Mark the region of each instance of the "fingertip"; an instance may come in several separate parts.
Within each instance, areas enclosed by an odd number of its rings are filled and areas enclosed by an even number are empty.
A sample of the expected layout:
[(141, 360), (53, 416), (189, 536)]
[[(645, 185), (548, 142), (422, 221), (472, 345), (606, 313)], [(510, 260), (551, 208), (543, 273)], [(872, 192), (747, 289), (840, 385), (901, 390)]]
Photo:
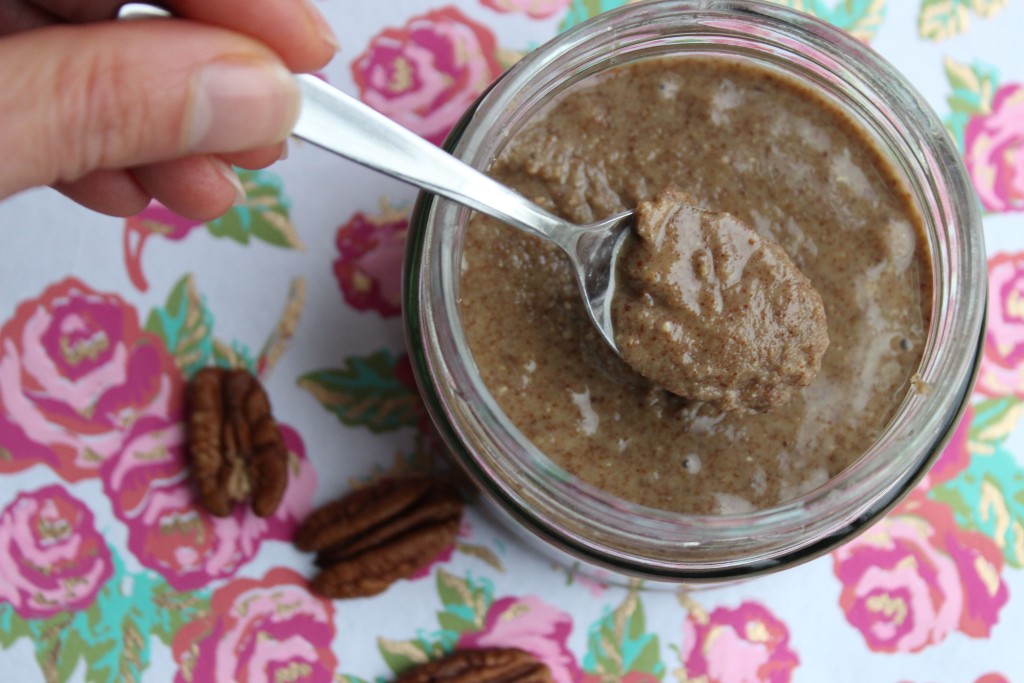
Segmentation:
[(199, 155), (176, 160), (151, 164), (133, 169), (133, 174), (140, 184), (168, 209), (187, 219), (204, 222), (216, 219), (226, 212), (244, 196), (244, 191), (233, 170), (224, 162), (212, 156)]

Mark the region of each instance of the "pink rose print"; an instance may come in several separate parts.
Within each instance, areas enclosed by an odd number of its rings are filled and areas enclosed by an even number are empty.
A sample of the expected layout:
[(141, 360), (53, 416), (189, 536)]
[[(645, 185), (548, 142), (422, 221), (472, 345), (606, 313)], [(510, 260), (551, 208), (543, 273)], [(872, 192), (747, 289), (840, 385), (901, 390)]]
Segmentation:
[(141, 329), (135, 310), (116, 295), (96, 292), (76, 279), (69, 278), (48, 288), (40, 298), (22, 303), (11, 320), (0, 331), (0, 472), (18, 471), (39, 462), (47, 464), (67, 480), (74, 481), (96, 475), (101, 465), (122, 448), (126, 434), (137, 421), (148, 416), (166, 416), (180, 401), (182, 376), (159, 339)]
[(385, 318), (398, 316), (401, 311), (401, 276), (403, 252), (408, 225), (408, 218), (405, 212), (387, 208), (383, 216), (377, 217), (358, 213), (338, 229), (336, 243), (339, 255), (334, 264), (334, 271), (346, 303), (361, 311), (373, 310)]
[(989, 260), (989, 282), (988, 319), (976, 391), (992, 397), (1013, 396), (1024, 399), (1024, 252), (997, 254)]
[(204, 227), (204, 223), (184, 218), (176, 214), (154, 199), (142, 212), (126, 219), (123, 234), (123, 248), (126, 267), (131, 283), (142, 292), (148, 290), (148, 284), (142, 269), (142, 253), (145, 243), (151, 236), (158, 235), (173, 241), (183, 240), (194, 228)]
[(1024, 211), (1024, 84), (1008, 84), (1000, 88), (995, 94), (990, 114), (972, 116), (965, 129), (965, 149), (964, 158), (975, 189), (985, 209), (995, 212)]
[(483, 5), (498, 11), (508, 13), (521, 12), (532, 18), (540, 19), (549, 17), (565, 9), (570, 4), (572, 0), (481, 0)]
[(63, 611), (84, 609), (89, 606), (102, 586), (112, 576), (111, 554), (101, 535), (95, 530), (93, 514), (80, 501), (70, 496), (62, 487), (54, 485), (33, 492), (18, 495), (0, 515), (0, 601), (11, 604), (16, 613), (25, 619), (46, 618)]
[(268, 519), (260, 519), (249, 508), (239, 507), (230, 517), (222, 518), (211, 516), (197, 503), (188, 478), (185, 431), (182, 422), (151, 419), (137, 424), (118, 459), (110, 461), (103, 471), (103, 486), (112, 503), (114, 513), (128, 528), (128, 547), (142, 564), (159, 572), (171, 586), (180, 591), (197, 589), (213, 580), (230, 576), (255, 555), (263, 541), (269, 539), (290, 539), (297, 525), (310, 511), (316, 480), (299, 435), (289, 427), (282, 425), (282, 436), (293, 458), (288, 488), (276, 514)]
[(968, 445), (969, 432), (974, 418), (974, 407), (968, 407), (950, 440), (930, 470), (924, 477), (918, 486), (918, 488), (926, 491), (942, 483), (949, 481), (969, 466), (971, 458), (971, 454)]
[(306, 587), (307, 581), (293, 570), (275, 567), (261, 580), (237, 579), (214, 592), (209, 615), (183, 627), (175, 636), (171, 651), (179, 667), (174, 683), (189, 683), (201, 681), (236, 681), (240, 683), (260, 683), (274, 681), (288, 681), (296, 683), (332, 683), (338, 662), (330, 646), (334, 637), (333, 608), (330, 602), (311, 596)]
[(1010, 683), (1009, 679), (998, 673), (988, 673), (977, 679), (976, 683)]
[(502, 71), (496, 57), (496, 44), (493, 34), (484, 26), (471, 20), (453, 6), (447, 6), (410, 19), (402, 28), (388, 29), (374, 37), (367, 49), (352, 64), (352, 74), (364, 102), (432, 142), (439, 145), (468, 107)]
[(708, 615), (691, 611), (684, 624), (684, 648), (681, 653), (682, 662), (687, 676), (713, 683), (786, 683), (791, 680), (792, 672), (799, 663), (799, 658), (789, 645), (789, 633), (786, 626), (761, 604), (746, 602), (734, 609), (719, 607)]
[(484, 626), (480, 631), (462, 634), (457, 646), (461, 649), (481, 649), (493, 647), (513, 647), (529, 653), (547, 665), (556, 683), (571, 683), (580, 679), (581, 672), (566, 643), (572, 629), (572, 617), (534, 596), (519, 597), (504, 597), (493, 601), (486, 616)]
[(843, 585), (839, 603), (849, 622), (861, 632), (871, 650), (885, 652), (914, 652), (942, 641), (955, 629), (973, 637), (987, 637), (1008, 597), (1007, 588), (1001, 577), (1003, 556), (992, 540), (982, 534), (959, 529), (949, 508), (915, 493), (868, 532), (833, 553), (833, 570)]

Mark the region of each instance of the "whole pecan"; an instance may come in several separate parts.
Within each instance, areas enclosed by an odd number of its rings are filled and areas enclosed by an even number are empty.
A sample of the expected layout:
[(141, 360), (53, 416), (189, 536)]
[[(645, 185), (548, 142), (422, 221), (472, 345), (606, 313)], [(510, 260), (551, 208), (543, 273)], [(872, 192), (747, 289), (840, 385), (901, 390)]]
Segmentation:
[(405, 672), (397, 679), (395, 683), (551, 683), (552, 679), (548, 667), (528, 653), (517, 649), (493, 649), (455, 651), (443, 659), (418, 666)]
[(201, 502), (208, 511), (217, 516), (228, 516), (236, 503), (251, 501), (252, 510), (260, 517), (268, 517), (275, 512), (287, 486), (288, 476), (287, 452), (278, 425), (274, 420), (266, 393), (256, 378), (244, 370), (228, 370), (221, 368), (205, 368), (196, 374), (189, 387), (189, 440), (192, 476)]
[(389, 479), (356, 491), (315, 511), (297, 530), (294, 541), (299, 550), (318, 552), (316, 563), (322, 570), (311, 582), (311, 589), (317, 594), (332, 598), (364, 597), (380, 593), (397, 580), (407, 577), (426, 565), (454, 541), (461, 520), (462, 502), (452, 485), (437, 479), (419, 477), (403, 479)]

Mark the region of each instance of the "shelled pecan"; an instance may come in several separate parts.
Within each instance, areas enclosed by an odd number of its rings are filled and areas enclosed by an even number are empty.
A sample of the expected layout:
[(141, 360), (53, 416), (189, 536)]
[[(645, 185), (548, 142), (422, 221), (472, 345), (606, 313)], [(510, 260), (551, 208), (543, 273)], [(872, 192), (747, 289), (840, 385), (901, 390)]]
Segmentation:
[(528, 653), (517, 649), (495, 649), (455, 651), (443, 659), (418, 666), (405, 672), (397, 679), (395, 683), (550, 683), (552, 679), (548, 667)]
[(268, 397), (257, 379), (244, 370), (228, 370), (221, 368), (205, 368), (196, 374), (189, 387), (189, 407), (188, 426), (192, 476), (201, 502), (208, 511), (217, 516), (231, 515), (235, 504), (250, 501), (253, 510), (259, 517), (268, 517), (276, 511), (287, 485), (288, 477), (287, 452), (279, 428), (272, 415)]
[(299, 550), (318, 552), (316, 563), (322, 570), (311, 582), (311, 589), (317, 594), (332, 598), (366, 597), (382, 592), (395, 581), (413, 574), (453, 543), (461, 520), (462, 502), (452, 485), (437, 479), (419, 477), (386, 480), (354, 492), (317, 510), (304, 521), (293, 539)]

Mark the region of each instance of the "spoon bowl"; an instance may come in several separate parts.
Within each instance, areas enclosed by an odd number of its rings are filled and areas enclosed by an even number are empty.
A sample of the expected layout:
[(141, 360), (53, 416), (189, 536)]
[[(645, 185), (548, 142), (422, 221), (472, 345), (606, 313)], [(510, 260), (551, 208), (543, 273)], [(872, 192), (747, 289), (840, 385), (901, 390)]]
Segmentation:
[(355, 99), (313, 76), (301, 75), (296, 77), (302, 96), (302, 109), (292, 135), (360, 164), (471, 208), (557, 245), (569, 258), (589, 317), (610, 347), (618, 353), (611, 317), (611, 305), (615, 288), (615, 262), (624, 239), (634, 225), (634, 211), (626, 211), (592, 224), (578, 225), (554, 215)]

